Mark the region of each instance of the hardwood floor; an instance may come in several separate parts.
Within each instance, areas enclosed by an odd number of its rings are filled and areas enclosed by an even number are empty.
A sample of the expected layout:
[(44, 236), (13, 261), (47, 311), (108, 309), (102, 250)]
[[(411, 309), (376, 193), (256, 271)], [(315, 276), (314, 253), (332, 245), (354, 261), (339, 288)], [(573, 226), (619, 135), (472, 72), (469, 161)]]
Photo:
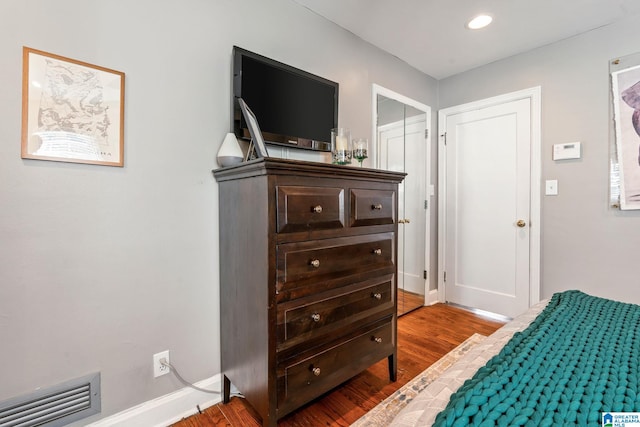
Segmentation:
[[(420, 308), (403, 316), (398, 319), (398, 378), (396, 382), (389, 382), (387, 360), (384, 359), (329, 393), (281, 419), (278, 423), (279, 427), (322, 426), (348, 426), (399, 388), (476, 332), (487, 336), (504, 324), (503, 323), (477, 315), (465, 310), (443, 304), (437, 304), (432, 306)], [(258, 416), (244, 400), (234, 396), (229, 404), (218, 404), (205, 410), (200, 414), (189, 417), (173, 425), (175, 427), (212, 427), (222, 426), (245, 427), (258, 427), (262, 425)]]
[(399, 316), (409, 312), (417, 308), (424, 306), (425, 296), (400, 289), (398, 289), (398, 314)]

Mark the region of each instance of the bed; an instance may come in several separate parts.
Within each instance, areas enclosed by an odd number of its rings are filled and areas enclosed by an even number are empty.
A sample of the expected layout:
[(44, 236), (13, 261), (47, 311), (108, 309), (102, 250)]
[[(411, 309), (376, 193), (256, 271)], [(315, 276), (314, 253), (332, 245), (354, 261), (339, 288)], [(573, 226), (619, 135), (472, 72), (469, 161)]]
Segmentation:
[(600, 424), (603, 412), (640, 412), (640, 306), (591, 296), (579, 291), (567, 291), (553, 295), (551, 299), (538, 304), (500, 329), (473, 348), (426, 388), (395, 417), (392, 426), (515, 426), (519, 425), (534, 426), (588, 426)]

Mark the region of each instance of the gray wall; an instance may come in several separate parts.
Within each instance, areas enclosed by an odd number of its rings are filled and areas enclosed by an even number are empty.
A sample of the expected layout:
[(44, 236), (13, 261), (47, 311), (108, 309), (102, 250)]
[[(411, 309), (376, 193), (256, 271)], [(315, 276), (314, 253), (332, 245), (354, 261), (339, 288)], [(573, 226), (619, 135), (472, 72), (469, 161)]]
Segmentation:
[[(609, 157), (610, 101), (609, 60), (639, 51), (640, 27), (635, 19), (606, 27), (446, 79), (439, 82), (439, 109), (539, 85), (542, 89), (542, 181), (553, 178), (559, 180), (559, 196), (542, 196), (542, 253), (541, 298), (550, 297), (554, 292), (570, 289), (580, 289), (591, 294), (640, 303), (640, 290), (638, 286), (638, 248), (640, 244), (640, 212), (612, 209), (609, 202)], [(551, 160), (552, 144), (582, 141), (583, 159), (563, 162)]]
[[(85, 1), (80, 0), (3, 0), (0, 4), (0, 207), (0, 401), (95, 371), (102, 371), (103, 417), (182, 387), (171, 375), (153, 379), (151, 354), (168, 349), (173, 363), (187, 379), (198, 381), (219, 373), (219, 311), (217, 186), (210, 171), (217, 167), (214, 156), (230, 124), (231, 48), (237, 45), (340, 82), (340, 124), (351, 128), (354, 134), (371, 137), (371, 84), (376, 83), (436, 108), (438, 82), (288, 0)], [(125, 168), (118, 168), (20, 159), (22, 45), (126, 72), (125, 127)]]
[[(103, 372), (103, 415), (109, 415), (182, 387), (170, 376), (152, 379), (151, 354), (169, 348), (172, 361), (188, 379), (197, 381), (219, 373), (217, 186), (210, 171), (216, 167), (215, 154), (229, 126), (231, 49), (234, 44), (340, 82), (340, 124), (351, 128), (354, 135), (371, 135), (371, 83), (376, 83), (433, 107), (435, 121), (437, 109), (538, 85), (543, 87), (543, 179), (558, 179), (560, 195), (542, 199), (542, 298), (564, 289), (579, 288), (593, 294), (640, 302), (634, 252), (640, 242), (639, 213), (610, 209), (608, 199), (609, 119), (608, 60), (639, 51), (640, 26), (630, 20), (437, 82), (288, 0), (140, 1), (89, 2), (80, 0), (5, 0), (0, 3), (0, 118), (0, 343), (0, 401), (95, 371)], [(27, 46), (126, 72), (125, 168), (115, 168), (20, 159), (22, 46)], [(564, 163), (551, 161), (551, 145), (571, 141), (583, 142), (583, 159)], [(314, 158), (297, 152), (275, 153), (295, 157)], [(432, 240), (438, 239), (433, 223)]]

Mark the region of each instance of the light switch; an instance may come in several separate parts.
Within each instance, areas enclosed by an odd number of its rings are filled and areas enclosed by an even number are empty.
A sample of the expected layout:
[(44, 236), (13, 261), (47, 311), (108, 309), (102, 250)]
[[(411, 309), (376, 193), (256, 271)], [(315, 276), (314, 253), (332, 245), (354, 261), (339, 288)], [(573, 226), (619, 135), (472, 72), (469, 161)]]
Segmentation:
[(558, 195), (558, 181), (556, 180), (546, 180), (545, 185), (546, 183), (545, 191), (545, 195)]

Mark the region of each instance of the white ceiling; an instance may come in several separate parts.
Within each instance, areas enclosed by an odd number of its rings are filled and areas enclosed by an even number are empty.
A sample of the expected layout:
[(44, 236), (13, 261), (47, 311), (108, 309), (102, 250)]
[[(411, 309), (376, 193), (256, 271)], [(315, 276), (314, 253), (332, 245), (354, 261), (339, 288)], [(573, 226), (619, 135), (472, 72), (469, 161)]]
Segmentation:
[[(293, 0), (369, 42), (392, 54), (438, 80), (498, 60), (608, 25), (627, 16), (640, 13), (640, 0)], [(466, 21), (480, 13), (485, 13), (493, 16), (493, 23), (487, 28), (474, 31), (465, 28)]]

